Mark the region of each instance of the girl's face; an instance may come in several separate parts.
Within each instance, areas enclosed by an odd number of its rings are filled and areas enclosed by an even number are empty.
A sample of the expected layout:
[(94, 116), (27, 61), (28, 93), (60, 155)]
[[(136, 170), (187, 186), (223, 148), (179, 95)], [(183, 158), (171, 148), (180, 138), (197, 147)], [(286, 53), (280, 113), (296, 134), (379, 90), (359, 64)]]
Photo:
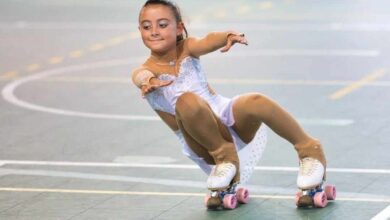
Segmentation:
[(166, 53), (175, 48), (176, 44), (176, 40), (177, 36), (181, 34), (183, 30), (182, 25), (178, 25), (173, 13), (169, 7), (162, 5), (148, 5), (142, 9), (140, 14), (139, 21), (139, 29), (141, 33), (142, 39), (144, 43), (152, 52), (160, 54)]

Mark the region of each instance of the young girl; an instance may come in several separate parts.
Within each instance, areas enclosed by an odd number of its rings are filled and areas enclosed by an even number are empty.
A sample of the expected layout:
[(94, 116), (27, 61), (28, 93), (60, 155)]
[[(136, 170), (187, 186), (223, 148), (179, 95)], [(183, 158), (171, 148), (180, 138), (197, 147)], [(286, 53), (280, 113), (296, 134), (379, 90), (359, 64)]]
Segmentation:
[[(200, 65), (200, 56), (221, 49), (221, 52), (227, 52), (235, 43), (248, 45), (244, 34), (231, 31), (210, 33), (203, 38), (197, 38), (187, 37), (187, 32), (178, 7), (173, 3), (167, 0), (148, 0), (141, 9), (139, 16), (139, 28), (144, 44), (151, 52), (150, 56), (143, 65), (133, 71), (132, 79), (136, 86), (141, 89), (142, 95), (161, 118), (177, 135), (184, 146), (183, 152), (193, 160), (208, 174), (207, 187), (211, 190), (218, 190), (227, 188), (233, 183), (246, 182), (263, 150), (266, 136), (262, 124), (265, 124), (295, 147), (300, 161), (300, 169), (297, 180), (297, 184), (300, 189), (309, 189), (319, 186), (325, 178), (326, 161), (320, 142), (305, 133), (295, 119), (274, 101), (262, 94), (254, 93), (239, 95), (231, 99), (226, 98), (216, 94), (208, 84)], [(240, 152), (245, 152), (242, 157)]]

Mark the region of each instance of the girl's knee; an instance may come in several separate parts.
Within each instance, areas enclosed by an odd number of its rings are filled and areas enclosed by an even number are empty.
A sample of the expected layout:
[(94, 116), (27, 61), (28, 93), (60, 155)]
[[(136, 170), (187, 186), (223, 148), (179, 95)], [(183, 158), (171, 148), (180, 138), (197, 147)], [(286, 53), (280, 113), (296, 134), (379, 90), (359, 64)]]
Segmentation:
[(264, 111), (272, 103), (270, 99), (264, 95), (259, 93), (253, 93), (242, 96), (237, 104), (238, 104), (237, 108), (245, 109), (245, 113), (251, 115), (253, 114), (256, 115), (261, 111)]
[(176, 112), (180, 111), (179, 112), (191, 109), (191, 108), (196, 107), (197, 101), (197, 95), (191, 92), (186, 92), (179, 96), (176, 102), (176, 106), (175, 108)]
[(258, 93), (252, 93), (254, 94), (249, 94), (247, 98), (247, 102), (250, 104), (258, 106), (266, 106), (270, 104), (271, 100), (266, 96), (262, 94)]
[(197, 95), (191, 92), (186, 92), (179, 96), (177, 100), (175, 110), (177, 115), (182, 116), (183, 114), (188, 115), (195, 115), (200, 112), (204, 104), (202, 99)]

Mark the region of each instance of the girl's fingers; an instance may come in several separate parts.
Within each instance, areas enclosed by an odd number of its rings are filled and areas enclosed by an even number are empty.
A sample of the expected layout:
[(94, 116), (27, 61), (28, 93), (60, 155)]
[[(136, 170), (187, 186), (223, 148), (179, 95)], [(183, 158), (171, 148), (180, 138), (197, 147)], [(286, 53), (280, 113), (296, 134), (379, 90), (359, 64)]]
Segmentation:
[(157, 84), (151, 84), (145, 85), (141, 91), (142, 91), (142, 97), (146, 97), (144, 96), (151, 92), (152, 92), (156, 89), (162, 87), (170, 85), (173, 81), (172, 80), (170, 81), (161, 81)]
[(151, 86), (148, 85), (146, 86), (141, 90), (142, 96), (142, 97), (146, 97), (144, 96), (149, 93), (153, 90)]
[(173, 81), (172, 80), (170, 81), (161, 81), (160, 83), (160, 87), (166, 86), (170, 85)]
[(246, 39), (244, 35), (237, 35), (235, 36), (230, 38), (227, 43), (225, 47), (220, 50), (221, 52), (225, 52), (229, 51), (232, 46), (236, 43), (240, 43), (246, 45), (248, 45), (248, 41)]
[(142, 90), (141, 93), (142, 98), (145, 98), (146, 92), (145, 90)]
[(231, 47), (231, 45), (226, 45), (225, 47), (220, 50), (220, 51), (224, 53), (225, 52), (229, 51)]
[(231, 47), (233, 44), (234, 43), (230, 40), (229, 39), (225, 47), (220, 50), (221, 52), (225, 52), (229, 51)]
[(240, 35), (239, 37), (238, 35), (236, 41), (242, 44), (248, 45), (248, 42), (244, 35)]
[(248, 42), (245, 38), (241, 40), (240, 43), (243, 44), (248, 45)]

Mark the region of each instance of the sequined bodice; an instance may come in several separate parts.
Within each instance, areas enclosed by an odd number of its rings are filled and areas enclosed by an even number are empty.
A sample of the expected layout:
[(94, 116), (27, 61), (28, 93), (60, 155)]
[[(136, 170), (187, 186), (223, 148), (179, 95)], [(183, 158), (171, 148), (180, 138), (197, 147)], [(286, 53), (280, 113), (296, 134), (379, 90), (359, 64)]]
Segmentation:
[(212, 101), (216, 96), (210, 92), (207, 81), (206, 77), (201, 67), (199, 59), (188, 56), (181, 61), (178, 75), (176, 76), (169, 74), (162, 74), (157, 77), (161, 80), (173, 80), (173, 83), (167, 86), (159, 88), (152, 92), (146, 95), (145, 97), (151, 106), (154, 110), (158, 110), (169, 113), (175, 115), (175, 108), (177, 99), (181, 95), (186, 92), (190, 92), (194, 93), (198, 95), (207, 101)]

